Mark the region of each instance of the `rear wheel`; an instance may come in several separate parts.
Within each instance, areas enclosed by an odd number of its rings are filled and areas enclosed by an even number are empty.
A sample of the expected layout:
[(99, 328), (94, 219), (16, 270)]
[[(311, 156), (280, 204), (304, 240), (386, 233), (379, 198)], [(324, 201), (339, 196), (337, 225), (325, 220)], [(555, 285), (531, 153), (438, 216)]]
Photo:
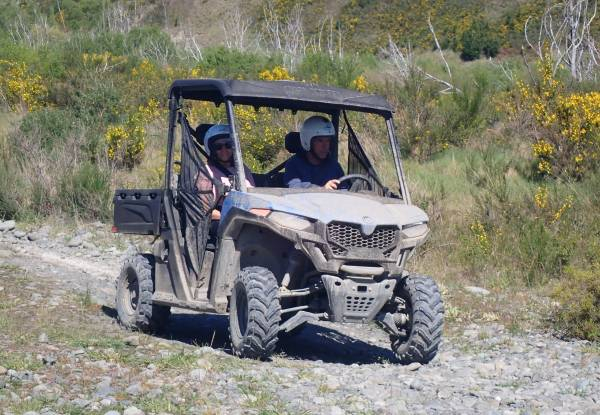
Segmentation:
[(235, 279), (230, 301), (230, 334), (233, 352), (239, 356), (257, 359), (269, 357), (274, 350), (278, 339), (279, 324), (281, 320), (281, 307), (279, 301), (279, 286), (273, 273), (264, 267), (253, 266), (242, 269)]
[(152, 304), (152, 297), (154, 290), (153, 272), (154, 268), (154, 259), (152, 255), (135, 254), (126, 258), (121, 269), (117, 282), (116, 305), (119, 322), (128, 329), (137, 330), (148, 332), (159, 330), (165, 325), (170, 315), (170, 307)]
[(435, 357), (442, 337), (444, 307), (439, 290), (436, 283), (429, 276), (410, 275), (401, 282), (398, 293), (404, 309), (399, 312), (409, 317), (407, 321), (398, 327), (403, 333), (399, 335), (391, 335), (391, 347), (401, 363), (406, 364), (414, 362), (427, 363)]

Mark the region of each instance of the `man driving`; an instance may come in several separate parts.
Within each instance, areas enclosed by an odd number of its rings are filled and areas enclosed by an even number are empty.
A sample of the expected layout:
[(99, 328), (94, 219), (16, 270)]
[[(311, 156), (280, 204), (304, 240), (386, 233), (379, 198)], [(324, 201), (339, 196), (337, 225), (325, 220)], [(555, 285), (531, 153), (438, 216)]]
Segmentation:
[(328, 189), (337, 189), (339, 182), (338, 178), (344, 175), (342, 167), (330, 154), (331, 143), (335, 138), (335, 130), (333, 124), (325, 117), (316, 115), (308, 118), (304, 121), (300, 130), (300, 137), (301, 145), (304, 151), (293, 156), (288, 160), (285, 166), (284, 183), (291, 188), (305, 188), (319, 186)]

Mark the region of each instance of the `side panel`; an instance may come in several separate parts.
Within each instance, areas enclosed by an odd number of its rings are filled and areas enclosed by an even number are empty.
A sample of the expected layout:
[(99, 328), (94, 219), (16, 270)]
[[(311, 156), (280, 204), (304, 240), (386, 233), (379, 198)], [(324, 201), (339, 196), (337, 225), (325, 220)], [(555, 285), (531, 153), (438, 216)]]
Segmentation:
[(160, 235), (160, 225), (162, 205), (163, 189), (117, 189), (113, 198), (114, 208), (114, 215), (113, 222), (117, 232), (134, 234), (155, 235)]

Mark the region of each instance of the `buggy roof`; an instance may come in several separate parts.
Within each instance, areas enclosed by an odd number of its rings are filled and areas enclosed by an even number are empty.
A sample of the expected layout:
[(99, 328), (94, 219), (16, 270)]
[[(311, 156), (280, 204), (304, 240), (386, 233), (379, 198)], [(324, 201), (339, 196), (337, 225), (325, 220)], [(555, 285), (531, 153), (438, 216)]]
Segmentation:
[(209, 101), (219, 104), (229, 99), (235, 104), (271, 107), (282, 109), (299, 110), (331, 113), (344, 109), (379, 114), (389, 119), (392, 115), (392, 109), (386, 99), (378, 95), (364, 94), (356, 91), (334, 87), (294, 81), (259, 81), (216, 79), (188, 79), (173, 81), (169, 91), (169, 97)]

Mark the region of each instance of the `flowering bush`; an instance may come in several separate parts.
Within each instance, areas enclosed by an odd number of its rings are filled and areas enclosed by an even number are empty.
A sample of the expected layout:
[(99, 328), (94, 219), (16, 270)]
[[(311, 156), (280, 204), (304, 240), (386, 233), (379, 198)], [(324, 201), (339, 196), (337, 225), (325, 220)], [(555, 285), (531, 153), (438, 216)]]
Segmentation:
[(475, 241), (475, 244), (478, 250), (483, 254), (488, 254), (490, 251), (490, 243), (489, 239), (488, 234), (484, 226), (480, 221), (476, 221), (470, 225), (470, 229)]
[(586, 269), (574, 268), (568, 268), (565, 277), (556, 285), (553, 296), (559, 304), (554, 316), (556, 327), (565, 334), (594, 341), (600, 341), (600, 277), (600, 263), (596, 262)]
[(83, 53), (82, 58), (85, 68), (93, 70), (96, 72), (104, 72), (112, 70), (115, 66), (121, 65), (127, 62), (127, 57), (114, 55), (107, 51), (102, 53)]
[(105, 139), (107, 146), (107, 157), (117, 165), (131, 168), (141, 160), (142, 154), (146, 146), (147, 135), (145, 125), (161, 116), (158, 100), (152, 99), (145, 105), (139, 106), (136, 112), (130, 115), (127, 121), (124, 125), (115, 125), (109, 126), (105, 134)]
[(246, 162), (251, 169), (255, 171), (262, 171), (272, 163), (281, 148), (286, 131), (274, 123), (274, 118), (270, 110), (263, 108), (256, 110), (251, 107), (239, 105), (235, 107), (236, 120), (240, 138), (241, 144), (243, 148)]
[(287, 69), (281, 66), (276, 66), (271, 70), (265, 69), (259, 73), (259, 79), (264, 80), (272, 81), (277, 80), (292, 80), (294, 79), (289, 73)]
[(356, 90), (360, 92), (367, 92), (368, 90), (368, 84), (364, 75), (359, 75), (358, 77), (354, 79), (351, 83), (351, 87)]
[(44, 84), (41, 75), (31, 73), (23, 62), (16, 62), (4, 60), (0, 60), (0, 72), (4, 73), (0, 79), (0, 98), (14, 111), (18, 109), (33, 111), (42, 107), (48, 92), (47, 88)]
[(533, 115), (537, 132), (535, 140), (532, 144), (532, 152), (535, 159), (535, 165), (538, 174), (544, 176), (559, 176), (572, 177), (580, 179), (587, 173), (597, 168), (600, 157), (600, 92), (576, 93), (566, 92), (564, 84), (552, 75), (552, 63), (548, 57), (539, 62), (539, 84), (532, 86), (519, 82), (518, 87), (522, 103)]

